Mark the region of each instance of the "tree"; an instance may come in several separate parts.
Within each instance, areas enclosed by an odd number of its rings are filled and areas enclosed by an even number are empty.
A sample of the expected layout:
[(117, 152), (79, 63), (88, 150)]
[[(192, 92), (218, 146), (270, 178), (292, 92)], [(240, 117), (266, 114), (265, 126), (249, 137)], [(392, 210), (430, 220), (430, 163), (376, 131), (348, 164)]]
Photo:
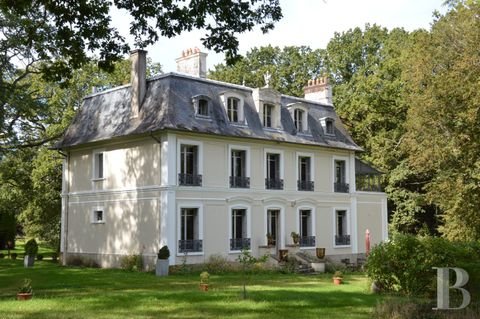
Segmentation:
[(427, 201), (439, 207), (443, 224), (439, 229), (446, 238), (461, 240), (480, 240), (480, 232), (480, 165), (480, 93), (478, 82), (480, 75), (480, 53), (478, 44), (480, 40), (480, 3), (473, 1), (453, 1), (456, 5), (443, 16), (437, 15), (430, 33), (418, 37), (408, 56), (405, 75), (408, 80), (408, 103), (412, 106), (409, 110), (406, 125), (407, 132), (403, 146), (408, 155), (408, 164), (421, 174), (432, 176), (423, 186)]
[[(207, 35), (202, 39), (204, 46), (217, 52), (224, 51), (229, 60), (235, 58), (238, 45), (236, 34), (246, 31), (258, 25), (264, 33), (273, 28), (274, 24), (282, 15), (278, 0), (254, 0), (250, 1), (226, 0), (221, 1), (201, 0), (192, 0), (187, 2), (180, 0), (147, 1), (129, 0), (118, 0), (66, 1), (52, 1), (44, 0), (22, 1), (0, 0), (0, 102), (0, 146), (7, 148), (31, 146), (31, 142), (24, 143), (25, 136), (31, 136), (29, 140), (36, 139), (29, 131), (43, 125), (45, 104), (31, 96), (32, 92), (25, 78), (32, 74), (40, 74), (44, 79), (67, 85), (73, 74), (73, 70), (78, 69), (87, 64), (91, 59), (90, 55), (94, 53), (99, 55), (98, 65), (105, 70), (112, 71), (114, 62), (119, 60), (130, 49), (122, 35), (110, 25), (109, 9), (112, 4), (130, 14), (132, 18), (130, 31), (135, 38), (135, 46), (142, 48), (153, 43), (161, 36), (172, 37), (194, 28), (205, 29)], [(37, 143), (45, 143), (49, 140), (38, 140)]]
[(323, 50), (313, 50), (306, 46), (296, 47), (292, 46), (281, 49), (278, 47), (267, 46), (267, 47), (254, 48), (250, 51), (236, 63), (232, 65), (228, 65), (220, 64), (215, 66), (214, 70), (209, 73), (209, 78), (221, 81), (254, 87), (261, 87), (265, 85), (264, 75), (268, 73), (272, 76), (269, 85), (282, 93), (302, 97), (303, 95), (303, 88), (309, 80), (322, 74), (323, 70)]

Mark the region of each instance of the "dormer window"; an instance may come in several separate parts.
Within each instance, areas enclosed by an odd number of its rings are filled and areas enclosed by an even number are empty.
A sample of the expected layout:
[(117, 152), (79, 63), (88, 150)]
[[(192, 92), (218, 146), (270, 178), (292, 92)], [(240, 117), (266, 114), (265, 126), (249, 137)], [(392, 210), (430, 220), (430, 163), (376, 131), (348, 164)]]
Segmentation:
[(239, 110), (239, 99), (237, 98), (231, 97), (227, 99), (227, 114), (230, 122), (239, 122), (239, 114), (238, 116)]
[(272, 115), (274, 111), (274, 105), (268, 104), (264, 104), (263, 113), (263, 123), (265, 127), (272, 127)]
[(307, 133), (308, 131), (308, 108), (302, 103), (296, 102), (298, 103), (294, 103), (287, 106), (292, 117), (297, 132), (302, 133)]
[(200, 118), (206, 118), (210, 117), (210, 98), (206, 96), (200, 95), (199, 96), (195, 96), (192, 101), (194, 106), (195, 111), (195, 115)]
[(245, 125), (244, 108), (244, 98), (241, 94), (234, 92), (226, 92), (222, 94), (221, 93), (220, 98), (222, 103), (228, 120), (230, 123), (234, 124)]
[(335, 135), (335, 131), (334, 120), (335, 119), (326, 117), (320, 119), (321, 124), (324, 131), (325, 135)]

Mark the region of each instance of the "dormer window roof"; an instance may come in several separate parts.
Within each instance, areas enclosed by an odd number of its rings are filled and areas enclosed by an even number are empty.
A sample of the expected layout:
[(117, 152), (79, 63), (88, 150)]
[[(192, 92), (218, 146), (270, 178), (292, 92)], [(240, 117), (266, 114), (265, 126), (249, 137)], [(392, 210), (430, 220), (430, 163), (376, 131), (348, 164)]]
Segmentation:
[(258, 88), (253, 90), (252, 94), (256, 109), (262, 123), (265, 128), (281, 129), (281, 94), (278, 92), (270, 88)]

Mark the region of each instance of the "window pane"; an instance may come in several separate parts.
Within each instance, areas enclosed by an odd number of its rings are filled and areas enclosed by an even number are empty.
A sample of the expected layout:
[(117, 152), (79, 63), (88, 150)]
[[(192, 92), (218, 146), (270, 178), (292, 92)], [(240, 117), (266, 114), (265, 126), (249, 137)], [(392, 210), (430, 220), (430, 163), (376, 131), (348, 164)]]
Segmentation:
[(208, 101), (205, 99), (199, 99), (198, 104), (198, 114), (204, 116), (208, 116)]
[(103, 178), (104, 174), (103, 161), (103, 153), (98, 153), (96, 154), (95, 155), (95, 178)]
[(246, 160), (246, 151), (238, 150), (232, 150), (231, 159), (231, 176), (238, 177), (246, 177), (246, 170), (245, 166)]
[(235, 98), (228, 98), (227, 103), (227, 114), (230, 122), (238, 122), (238, 108), (239, 100)]
[(310, 157), (299, 157), (299, 179), (302, 181), (310, 181)]
[(243, 209), (235, 209), (233, 210), (232, 211), (232, 237), (233, 239), (237, 239), (246, 238), (246, 225), (245, 221), (246, 217), (246, 211)]
[(197, 175), (197, 150), (198, 146), (186, 145), (181, 145), (181, 172), (182, 174), (186, 174)]
[(304, 111), (299, 109), (295, 109), (294, 112), (294, 120), (295, 126), (297, 130), (298, 131), (302, 132), (303, 130), (303, 115)]
[(271, 153), (267, 154), (267, 178), (272, 179), (280, 179), (280, 154), (269, 154)]
[(264, 104), (263, 113), (263, 122), (265, 127), (272, 127), (272, 115), (274, 106), (270, 104)]

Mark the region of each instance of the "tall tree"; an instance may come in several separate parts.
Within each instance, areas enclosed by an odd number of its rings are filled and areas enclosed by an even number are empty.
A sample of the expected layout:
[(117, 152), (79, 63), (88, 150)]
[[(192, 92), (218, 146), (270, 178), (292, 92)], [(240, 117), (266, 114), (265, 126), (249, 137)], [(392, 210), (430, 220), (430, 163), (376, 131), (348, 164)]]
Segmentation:
[(452, 9), (443, 16), (438, 15), (430, 33), (421, 36), (409, 52), (406, 67), (405, 78), (407, 78), (409, 111), (406, 124), (407, 132), (403, 146), (408, 154), (408, 164), (421, 174), (433, 176), (424, 186), (428, 202), (437, 205), (442, 213), (443, 224), (439, 230), (449, 239), (480, 240), (480, 88), (479, 84), (480, 74), (480, 3), (476, 1), (454, 1)]
[[(232, 59), (236, 56), (238, 45), (237, 34), (259, 26), (264, 33), (273, 28), (274, 24), (282, 15), (278, 0), (254, 0), (250, 1), (230, 0), (215, 1), (209, 0), (170, 0), (150, 1), (128, 0), (59, 1), (41, 0), (21, 1), (11, 0), (0, 0), (0, 148), (13, 148), (24, 146), (25, 136), (30, 136), (30, 130), (42, 125), (46, 105), (33, 97), (28, 82), (21, 81), (31, 74), (41, 74), (44, 79), (56, 81), (65, 85), (73, 74), (73, 70), (78, 69), (88, 62), (92, 53), (99, 54), (98, 66), (111, 71), (115, 61), (129, 51), (126, 41), (111, 24), (109, 13), (110, 7), (114, 6), (132, 17), (130, 32), (135, 38), (135, 45), (141, 48), (153, 43), (161, 36), (172, 37), (195, 28), (205, 30), (204, 46), (217, 52), (224, 51), (228, 59)], [(48, 142), (39, 139), (38, 143)]]
[(300, 97), (303, 96), (303, 88), (306, 84), (308, 80), (319, 76), (323, 70), (323, 50), (313, 50), (308, 47), (303, 46), (299, 47), (289, 46), (282, 49), (278, 47), (266, 46), (267, 47), (254, 48), (233, 65), (228, 65), (220, 64), (215, 66), (214, 70), (209, 73), (209, 77), (213, 79), (253, 87), (261, 87), (265, 85), (265, 81), (264, 77), (267, 73), (271, 75), (269, 85), (282, 93)]

